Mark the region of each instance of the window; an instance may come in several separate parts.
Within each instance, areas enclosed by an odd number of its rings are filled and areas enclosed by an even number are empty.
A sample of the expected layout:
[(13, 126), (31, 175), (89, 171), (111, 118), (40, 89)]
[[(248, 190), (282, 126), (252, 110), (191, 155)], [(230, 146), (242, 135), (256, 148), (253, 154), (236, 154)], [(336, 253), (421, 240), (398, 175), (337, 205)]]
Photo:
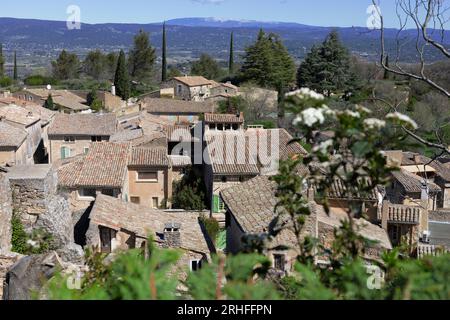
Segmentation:
[(152, 200), (152, 204), (153, 208), (157, 209), (158, 207), (159, 209), (159, 199), (157, 197), (153, 197)]
[(114, 231), (108, 228), (103, 227), (99, 227), (100, 236), (101, 244), (101, 249), (102, 253), (111, 253), (112, 251), (112, 240)]
[(224, 130), (224, 128), (223, 124), (218, 124), (217, 126), (217, 130), (222, 131)]
[(66, 147), (61, 147), (61, 160), (63, 160), (67, 158), (70, 158), (71, 156), (71, 152), (70, 148)]
[(396, 225), (392, 225), (389, 227), (390, 231), (390, 236), (392, 241), (394, 245), (399, 243), (400, 241), (400, 226)]
[(157, 172), (149, 171), (141, 171), (137, 173), (137, 181), (156, 182), (158, 181), (158, 174)]
[(131, 203), (138, 204), (140, 204), (140, 197), (135, 197), (131, 196), (130, 199)]
[(223, 183), (226, 183), (228, 180), (226, 176), (224, 176), (221, 178), (221, 182)]
[(85, 155), (88, 154), (89, 150), (89, 147), (84, 147), (83, 151), (84, 149), (84, 153)]
[(106, 196), (114, 197), (114, 190), (112, 189), (103, 189), (102, 192), (103, 195), (108, 195)]
[(100, 142), (102, 141), (102, 137), (100, 136), (92, 136), (91, 139), (92, 142)]
[(209, 126), (210, 130), (216, 130), (216, 124), (210, 124)]
[(75, 141), (75, 137), (71, 136), (65, 136), (64, 138), (64, 142), (69, 143), (74, 143)]
[(182, 85), (177, 85), (177, 93), (180, 94), (182, 93)]
[(233, 124), (232, 127), (232, 129), (236, 131), (239, 130), (239, 125), (237, 124)]
[(215, 195), (213, 195), (213, 212), (215, 213), (219, 213), (225, 211), (225, 204), (220, 197), (221, 196)]
[(202, 267), (202, 261), (200, 260), (191, 260), (190, 263), (190, 270), (193, 272), (200, 270)]
[(286, 258), (284, 254), (274, 254), (273, 257), (274, 263), (274, 267), (276, 270), (285, 271), (286, 262)]
[(82, 189), (78, 191), (80, 199), (81, 198), (95, 198), (96, 196), (96, 190), (94, 189)]
[(225, 126), (225, 130), (229, 130), (227, 131), (231, 130), (231, 125), (230, 124), (226, 124)]

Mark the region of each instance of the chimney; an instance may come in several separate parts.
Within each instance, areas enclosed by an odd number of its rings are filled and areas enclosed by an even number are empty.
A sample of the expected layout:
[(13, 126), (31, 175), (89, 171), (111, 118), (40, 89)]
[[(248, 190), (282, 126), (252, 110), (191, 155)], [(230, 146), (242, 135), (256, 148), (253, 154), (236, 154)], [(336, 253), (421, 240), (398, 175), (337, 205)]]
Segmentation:
[(111, 94), (115, 96), (116, 94), (116, 89), (115, 85), (112, 85), (111, 88)]
[(418, 165), (422, 164), (421, 157), (421, 156), (417, 154), (415, 155), (414, 156), (414, 162), (417, 166)]
[(181, 224), (172, 222), (165, 225), (164, 234), (164, 238), (165, 242), (164, 247), (169, 248), (180, 248), (181, 246), (181, 235), (180, 231), (181, 227)]

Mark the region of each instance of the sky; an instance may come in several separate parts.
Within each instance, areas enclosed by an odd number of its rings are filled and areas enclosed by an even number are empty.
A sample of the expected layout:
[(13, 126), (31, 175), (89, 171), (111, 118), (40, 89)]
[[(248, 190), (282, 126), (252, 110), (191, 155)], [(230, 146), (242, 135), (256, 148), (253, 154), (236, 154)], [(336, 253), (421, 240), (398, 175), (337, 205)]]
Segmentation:
[[(28, 18), (65, 21), (68, 17), (67, 8), (71, 5), (77, 5), (81, 12), (81, 23), (103, 23), (107, 22), (128, 23), (149, 23), (185, 17), (213, 17), (226, 19), (293, 22), (317, 26), (366, 26), (370, 16), (367, 12), (368, 6), (372, 4), (372, 0), (125, 0), (16, 0), (12, 1), (2, 1), (0, 11), (0, 17)], [(396, 27), (395, 10), (394, 0), (380, 0), (387, 27)]]

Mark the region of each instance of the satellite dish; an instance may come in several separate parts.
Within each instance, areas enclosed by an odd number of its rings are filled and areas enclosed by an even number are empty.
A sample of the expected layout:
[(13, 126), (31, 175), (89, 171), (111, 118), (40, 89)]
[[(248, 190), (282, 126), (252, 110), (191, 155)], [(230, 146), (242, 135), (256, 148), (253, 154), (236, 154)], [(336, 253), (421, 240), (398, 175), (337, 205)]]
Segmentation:
[(52, 87), (49, 83), (47, 86), (47, 90), (51, 90)]

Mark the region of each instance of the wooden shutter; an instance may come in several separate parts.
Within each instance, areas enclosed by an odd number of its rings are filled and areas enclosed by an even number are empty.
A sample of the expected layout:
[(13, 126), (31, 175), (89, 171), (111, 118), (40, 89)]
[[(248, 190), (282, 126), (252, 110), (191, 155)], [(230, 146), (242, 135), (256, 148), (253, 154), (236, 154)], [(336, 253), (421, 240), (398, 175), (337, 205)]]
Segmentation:
[(213, 212), (215, 213), (219, 213), (220, 211), (220, 199), (218, 195), (213, 195)]
[(63, 161), (66, 157), (66, 150), (65, 152), (66, 147), (61, 147), (61, 158)]

